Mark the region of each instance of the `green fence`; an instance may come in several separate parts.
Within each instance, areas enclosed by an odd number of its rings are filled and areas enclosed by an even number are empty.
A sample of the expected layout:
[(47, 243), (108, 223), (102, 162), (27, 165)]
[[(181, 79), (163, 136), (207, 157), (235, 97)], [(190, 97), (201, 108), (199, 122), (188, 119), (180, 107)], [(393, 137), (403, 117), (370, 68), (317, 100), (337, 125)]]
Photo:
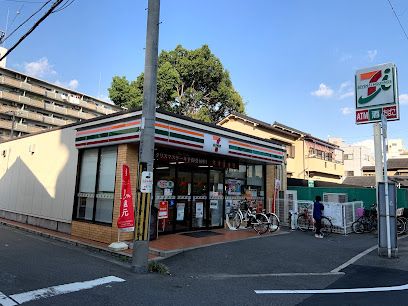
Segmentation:
[[(323, 196), (323, 193), (344, 193), (348, 194), (348, 201), (363, 201), (365, 208), (369, 208), (373, 204), (376, 202), (376, 189), (368, 188), (334, 187), (307, 187), (289, 186), (287, 190), (292, 190), (297, 191), (297, 196), (298, 200), (314, 200), (317, 195)], [(408, 207), (408, 189), (397, 189), (397, 207), (400, 208), (404, 207)]]

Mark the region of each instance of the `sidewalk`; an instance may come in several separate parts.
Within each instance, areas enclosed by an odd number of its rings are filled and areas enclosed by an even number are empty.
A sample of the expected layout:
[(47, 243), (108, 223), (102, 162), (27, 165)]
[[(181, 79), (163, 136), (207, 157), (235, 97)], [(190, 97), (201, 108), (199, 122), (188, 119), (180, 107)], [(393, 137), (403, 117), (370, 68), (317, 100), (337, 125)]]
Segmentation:
[[(149, 242), (149, 260), (156, 260), (166, 258), (182, 252), (198, 248), (235, 241), (257, 238), (285, 233), (281, 229), (272, 234), (268, 233), (261, 236), (251, 229), (243, 229), (236, 231), (232, 231), (225, 229), (214, 229), (193, 232), (162, 235), (156, 240)], [(132, 249), (121, 251), (114, 251), (108, 248), (107, 244), (95, 241), (74, 236), (67, 234), (6, 219), (0, 218), (0, 224), (19, 229), (41, 236), (83, 247), (117, 257), (130, 262), (132, 255)]]

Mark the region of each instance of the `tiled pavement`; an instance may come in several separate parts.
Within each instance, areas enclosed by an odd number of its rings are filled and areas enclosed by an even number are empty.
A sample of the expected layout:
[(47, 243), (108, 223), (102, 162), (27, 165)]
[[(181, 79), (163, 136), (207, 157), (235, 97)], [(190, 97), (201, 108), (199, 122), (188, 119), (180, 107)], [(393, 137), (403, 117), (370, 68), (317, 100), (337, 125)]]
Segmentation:
[[(227, 229), (214, 229), (210, 232), (218, 234), (198, 238), (189, 236), (184, 233), (171, 234), (159, 236), (157, 240), (151, 241), (149, 244), (150, 253), (149, 254), (149, 260), (160, 259), (158, 258), (168, 257), (181, 252), (211, 245), (224, 243), (246, 239), (261, 237), (252, 229), (242, 229), (235, 231), (231, 231)], [(130, 259), (132, 255), (132, 250), (118, 251), (113, 251), (109, 249), (107, 244), (91, 240), (78, 237), (63, 233), (38, 227), (31, 225), (0, 218), (0, 223), (10, 227), (16, 228), (45, 237), (96, 250), (116, 256)], [(282, 232), (282, 230), (278, 230), (274, 235)], [(264, 235), (272, 235), (268, 233)]]

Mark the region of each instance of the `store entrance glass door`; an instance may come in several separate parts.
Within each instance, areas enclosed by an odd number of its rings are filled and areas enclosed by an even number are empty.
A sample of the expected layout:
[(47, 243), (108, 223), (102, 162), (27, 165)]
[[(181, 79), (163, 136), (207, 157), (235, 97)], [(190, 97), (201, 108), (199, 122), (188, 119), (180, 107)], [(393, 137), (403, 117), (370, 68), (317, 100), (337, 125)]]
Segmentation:
[(189, 230), (191, 227), (191, 205), (192, 183), (192, 175), (190, 170), (186, 170), (180, 169), (177, 176), (177, 196), (175, 210), (175, 231)]
[(223, 217), (224, 213), (223, 209), (224, 205), (224, 172), (220, 170), (210, 170), (209, 175), (209, 227), (218, 227), (223, 226), (223, 222), (224, 218)]
[(208, 191), (208, 176), (207, 171), (198, 170), (193, 172), (192, 205), (192, 228), (202, 228), (208, 226), (208, 201), (207, 197)]

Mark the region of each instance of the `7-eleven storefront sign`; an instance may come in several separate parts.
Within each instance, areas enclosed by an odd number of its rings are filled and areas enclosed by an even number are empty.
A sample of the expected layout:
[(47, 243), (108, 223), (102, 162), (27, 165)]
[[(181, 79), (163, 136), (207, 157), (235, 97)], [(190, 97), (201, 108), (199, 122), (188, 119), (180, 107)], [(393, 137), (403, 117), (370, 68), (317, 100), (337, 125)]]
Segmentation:
[(399, 120), (399, 111), (397, 77), (397, 72), (395, 64), (384, 64), (377, 66), (358, 70), (355, 77), (356, 121), (357, 124), (372, 123), (381, 121), (381, 113), (385, 115), (388, 121)]

